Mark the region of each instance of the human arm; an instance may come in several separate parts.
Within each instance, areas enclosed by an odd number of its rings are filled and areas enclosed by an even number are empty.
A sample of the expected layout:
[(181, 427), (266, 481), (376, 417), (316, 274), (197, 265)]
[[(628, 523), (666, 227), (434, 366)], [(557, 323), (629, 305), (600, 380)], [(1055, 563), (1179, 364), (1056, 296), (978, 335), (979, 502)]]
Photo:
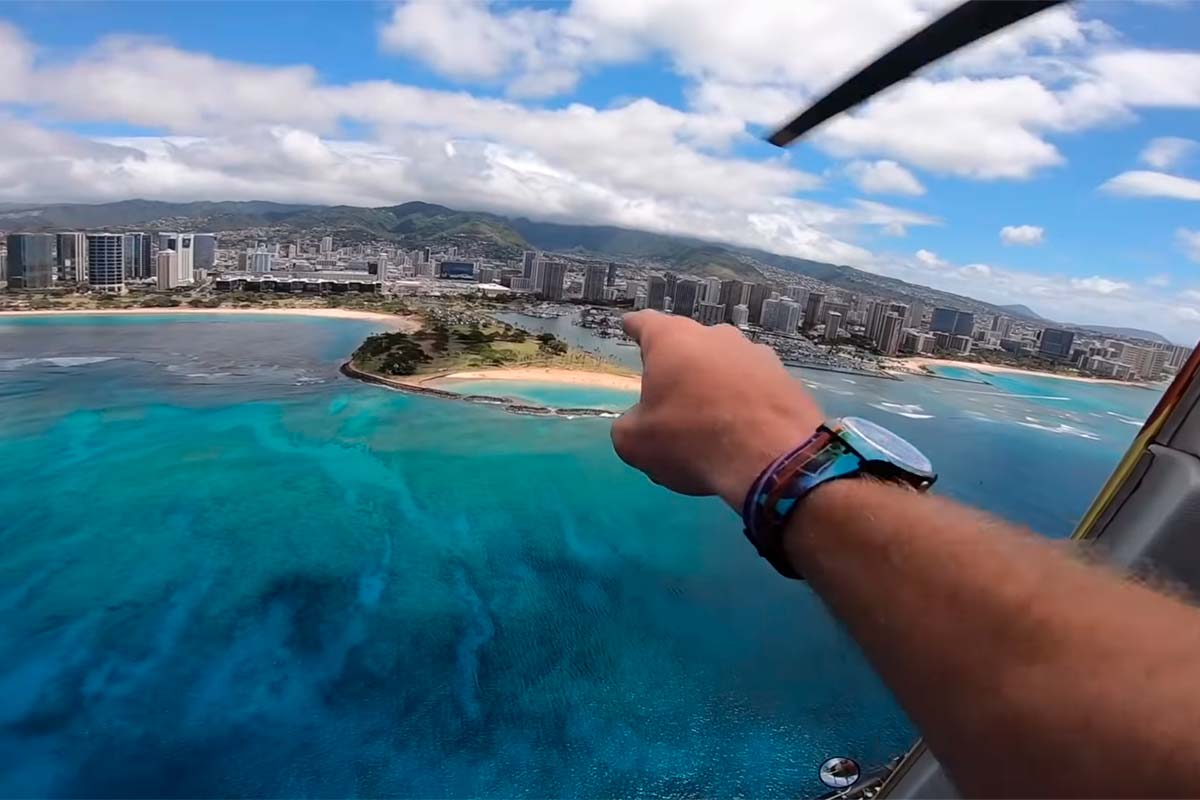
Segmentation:
[[(951, 501), (868, 480), (842, 480), (820, 486), (800, 503), (785, 534), (785, 553), (851, 632), (961, 789), (969, 795), (1200, 795), (1200, 611), (1074, 558), (1057, 545)], [(628, 317), (627, 327), (642, 346), (645, 366), (642, 401), (613, 427), (614, 442), (620, 456), (665, 486), (690, 494), (717, 494), (737, 510), (751, 482), (770, 460), (804, 440), (823, 419), (820, 410), (767, 349), (749, 343), (732, 327), (703, 328), (689, 321), (645, 312)]]

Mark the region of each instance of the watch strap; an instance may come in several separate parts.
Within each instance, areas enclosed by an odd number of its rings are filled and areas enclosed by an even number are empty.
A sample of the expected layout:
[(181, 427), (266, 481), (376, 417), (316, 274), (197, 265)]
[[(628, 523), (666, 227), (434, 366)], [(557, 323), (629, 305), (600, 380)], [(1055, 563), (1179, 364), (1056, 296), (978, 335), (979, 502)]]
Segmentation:
[(863, 459), (830, 427), (822, 424), (811, 437), (799, 446), (781, 456), (765, 468), (747, 494), (742, 513), (745, 534), (760, 555), (785, 577), (803, 580), (802, 576), (793, 568), (783, 549), (783, 533), (788, 519), (800, 501), (817, 486), (827, 481), (859, 474), (863, 468)]

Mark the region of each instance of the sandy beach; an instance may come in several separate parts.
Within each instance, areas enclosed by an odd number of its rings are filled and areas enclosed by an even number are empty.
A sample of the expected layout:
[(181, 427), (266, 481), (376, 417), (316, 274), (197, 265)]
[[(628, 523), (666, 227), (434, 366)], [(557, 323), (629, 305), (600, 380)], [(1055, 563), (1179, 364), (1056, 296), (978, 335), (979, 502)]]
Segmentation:
[(297, 316), (349, 319), (377, 322), (390, 328), (410, 332), (418, 330), (421, 324), (413, 318), (382, 313), (340, 308), (204, 308), (177, 307), (173, 308), (97, 309), (32, 310), (20, 311), (0, 311), (0, 317), (80, 315), (152, 315), (175, 314), (244, 315), (264, 315)]
[(889, 371), (905, 374), (926, 374), (922, 368), (926, 366), (934, 367), (939, 366), (963, 368), (983, 373), (1003, 373), (1020, 374), (1097, 384), (1113, 384), (1123, 386), (1145, 387), (1147, 384), (1110, 379), (1079, 376), (982, 363), (923, 357), (911, 357), (890, 362), (885, 368)]
[(443, 375), (431, 376), (422, 380), (421, 385), (431, 386), (452, 390), (455, 382), (485, 380), (551, 383), (588, 386), (619, 390), (640, 391), (640, 377), (633, 375), (554, 368), (530, 367), (515, 367), (455, 372)]

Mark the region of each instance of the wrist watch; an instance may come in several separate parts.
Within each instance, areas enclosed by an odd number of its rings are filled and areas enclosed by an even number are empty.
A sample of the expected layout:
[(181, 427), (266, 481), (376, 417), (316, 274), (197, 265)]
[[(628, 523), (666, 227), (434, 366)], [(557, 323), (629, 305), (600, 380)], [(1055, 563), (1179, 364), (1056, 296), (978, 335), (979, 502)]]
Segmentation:
[(914, 446), (893, 432), (862, 418), (846, 417), (826, 422), (803, 444), (776, 459), (763, 471), (747, 493), (742, 512), (745, 534), (761, 556), (786, 578), (803, 579), (791, 565), (783, 550), (783, 535), (788, 519), (803, 497), (821, 484), (837, 479), (864, 476), (895, 483), (920, 491), (926, 491), (937, 480), (930, 461)]

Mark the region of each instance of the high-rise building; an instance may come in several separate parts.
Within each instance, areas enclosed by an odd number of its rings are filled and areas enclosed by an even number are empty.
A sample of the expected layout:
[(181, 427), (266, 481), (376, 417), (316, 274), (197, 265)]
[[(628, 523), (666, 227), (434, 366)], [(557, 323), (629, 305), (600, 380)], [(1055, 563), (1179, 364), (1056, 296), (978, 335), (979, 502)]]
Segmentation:
[(726, 321), (732, 322), (732, 309), (737, 305), (743, 303), (743, 298), (744, 282), (737, 280), (727, 280), (722, 281), (718, 297), (718, 304), (725, 307)]
[(1045, 328), (1042, 332), (1038, 352), (1039, 356), (1056, 360), (1069, 360), (1075, 334), (1071, 331), (1054, 328)]
[(88, 284), (94, 290), (122, 293), (125, 287), (124, 238), (121, 234), (100, 233), (87, 235)]
[(527, 278), (532, 278), (533, 274), (534, 265), (537, 259), (537, 252), (532, 250), (523, 251), (522, 262), (522, 277)]
[(896, 354), (900, 345), (900, 333), (890, 329), (887, 323), (889, 318), (894, 316), (900, 318), (900, 326), (898, 330), (902, 330), (904, 321), (907, 317), (909, 308), (906, 304), (890, 302), (885, 303), (878, 302), (872, 305), (869, 321), (877, 324), (874, 335), (870, 337), (880, 351), (889, 355)]
[(15, 288), (48, 288), (52, 286), (55, 272), (54, 235), (35, 233), (13, 233), (7, 235), (7, 273), (9, 286)]
[(714, 303), (719, 303), (721, 286), (721, 281), (719, 278), (712, 277), (704, 279), (704, 296), (701, 302)]
[(725, 315), (725, 310), (723, 305), (719, 303), (712, 303), (704, 302), (699, 304), (697, 316), (698, 321), (702, 324), (708, 326), (720, 324), (724, 321)]
[(797, 302), (804, 303), (806, 299), (807, 291), (801, 284), (795, 284), (787, 287), (786, 294), (787, 297)]
[(248, 253), (247, 261), (249, 271), (256, 273), (268, 273), (272, 272), (273, 266), (273, 253), (265, 249), (259, 249)]
[(588, 264), (585, 269), (583, 288), (583, 300), (589, 302), (603, 302), (607, 268), (605, 264)]
[(755, 283), (749, 285), (746, 304), (748, 308), (748, 321), (752, 324), (758, 324), (761, 319), (762, 307), (763, 303), (771, 293), (770, 287), (764, 284)]
[(913, 329), (905, 330), (901, 338), (901, 350), (905, 352), (919, 354), (932, 353), (934, 348), (934, 338), (933, 334), (926, 333)]
[(775, 320), (779, 312), (781, 305), (781, 299), (777, 297), (773, 297), (764, 301), (759, 324), (763, 328), (767, 330), (773, 330), (775, 325)]
[(732, 315), (732, 324), (739, 327), (747, 326), (749, 318), (749, 310), (747, 306), (743, 304), (735, 305)]
[(1151, 346), (1146, 346), (1124, 343), (1116, 357), (1119, 362), (1128, 366), (1133, 376), (1142, 380), (1155, 380), (1159, 378), (1167, 362), (1168, 354), (1166, 350), (1161, 350)]
[(826, 314), (825, 322), (826, 328), (825, 327), (824, 337), (826, 341), (836, 342), (839, 337), (841, 330), (843, 318), (843, 314), (836, 311), (831, 311)]
[(178, 288), (177, 253), (173, 250), (160, 250), (157, 255), (156, 270), (157, 288), (166, 290)]
[(1012, 317), (997, 314), (992, 318), (991, 331), (997, 333), (999, 338), (1010, 338), (1013, 323)]
[(909, 305), (905, 320), (905, 327), (908, 328), (920, 329), (922, 327), (925, 311), (925, 306), (923, 302), (919, 300), (913, 300)]
[(665, 287), (665, 296), (673, 299), (675, 295), (675, 291), (678, 281), (678, 277), (674, 272), (668, 271), (664, 273)]
[[(218, 244), (216, 235), (209, 233), (194, 234), (194, 245), (193, 268), (198, 269), (212, 269), (216, 264), (217, 248)], [(275, 244), (272, 251), (273, 255), (279, 255), (279, 245)]]
[(152, 252), (152, 237), (146, 233), (136, 232), (123, 234), (123, 247), (125, 267), (125, 274), (127, 279), (140, 280), (152, 279), (156, 277), (156, 266), (153, 261)]
[(7, 271), (7, 262), (8, 258), (7, 253), (0, 253), (0, 280), (6, 281), (8, 276)]
[(558, 261), (541, 262), (541, 273), (540, 294), (543, 299), (557, 302), (562, 301), (564, 294), (564, 287), (567, 263)]
[(178, 267), (179, 281), (181, 285), (188, 285), (194, 283), (194, 234), (188, 233), (181, 233), (178, 237)]
[(627, 280), (626, 282), (624, 294), (625, 299), (635, 299), (639, 292), (646, 295), (646, 287), (645, 282), (633, 280)]
[(1192, 348), (1187, 346), (1171, 345), (1168, 349), (1167, 367), (1178, 371), (1183, 365), (1192, 352)]
[(606, 288), (610, 288), (614, 286), (618, 276), (618, 268), (616, 262), (609, 262), (607, 268), (605, 284)]
[(158, 233), (158, 251), (169, 250), (176, 252), (177, 256), (175, 263), (176, 273), (176, 285), (185, 285), (193, 283), (194, 234), (168, 233)]
[(821, 322), (822, 321), (828, 324), (828, 319), (830, 314), (835, 313), (841, 315), (843, 326), (848, 318), (850, 308), (848, 304), (844, 302), (827, 302), (823, 305)]
[(690, 317), (694, 315), (700, 297), (701, 283), (691, 279), (682, 279), (677, 282), (673, 302), (673, 313), (681, 316)]
[(889, 311), (884, 317), (881, 328), (880, 336), (877, 345), (880, 351), (886, 355), (894, 355), (898, 352), (903, 328), (904, 316)]
[(804, 306), (787, 298), (782, 298), (783, 307), (782, 316), (776, 318), (777, 329), (790, 334), (795, 334), (801, 323)]
[(634, 310), (642, 310), (648, 308), (648, 297), (645, 291), (640, 288), (635, 296), (633, 306)]
[(818, 324), (822, 314), (825, 295), (817, 292), (810, 292), (804, 309), (804, 326), (805, 330), (810, 330)]
[(57, 233), (56, 242), (56, 259), (57, 277), (59, 281), (81, 283), (87, 282), (88, 278), (87, 263), (87, 247), (86, 234), (81, 232)]
[(886, 313), (886, 305), (883, 301), (873, 300), (868, 303), (866, 316), (865, 331), (866, 337), (872, 341), (878, 339), (882, 326), (883, 318)]
[(957, 335), (949, 334), (949, 344), (948, 349), (953, 352), (965, 355), (971, 353), (972, 344), (972, 340), (970, 336), (964, 335)]
[(789, 298), (772, 297), (764, 301), (761, 315), (760, 324), (765, 329), (788, 333), (795, 333), (800, 323), (804, 307)]
[(935, 308), (931, 319), (930, 330), (934, 332), (939, 332), (970, 337), (974, 327), (974, 313), (948, 308)]
[[(320, 240), (319, 249), (319, 253), (325, 255), (332, 253), (333, 249), (333, 241), (331, 236), (325, 236)], [(427, 247), (425, 251), (429, 251)]]
[(647, 307), (652, 309), (661, 310), (665, 309), (666, 285), (666, 281), (664, 277), (660, 276), (652, 276), (648, 279), (647, 288)]

